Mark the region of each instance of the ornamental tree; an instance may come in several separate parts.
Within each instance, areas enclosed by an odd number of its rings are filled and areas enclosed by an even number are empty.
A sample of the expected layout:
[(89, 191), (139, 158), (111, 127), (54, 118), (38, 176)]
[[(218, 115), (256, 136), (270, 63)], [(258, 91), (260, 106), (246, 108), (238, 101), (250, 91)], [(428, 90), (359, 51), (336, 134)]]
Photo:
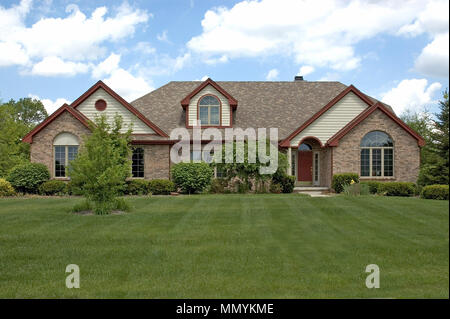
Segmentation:
[(131, 150), (130, 146), (131, 136), (131, 128), (125, 133), (120, 132), (123, 126), (123, 121), (121, 117), (116, 115), (112, 124), (108, 123), (106, 118), (103, 114), (95, 120), (95, 125), (91, 125), (92, 134), (85, 137), (84, 142), (76, 158), (69, 165), (69, 174), (71, 178), (71, 182), (80, 186), (82, 193), (93, 207), (96, 214), (103, 214), (108, 213), (117, 206), (117, 197), (119, 193), (124, 187), (126, 178), (129, 177), (131, 170), (131, 162), (130, 158)]

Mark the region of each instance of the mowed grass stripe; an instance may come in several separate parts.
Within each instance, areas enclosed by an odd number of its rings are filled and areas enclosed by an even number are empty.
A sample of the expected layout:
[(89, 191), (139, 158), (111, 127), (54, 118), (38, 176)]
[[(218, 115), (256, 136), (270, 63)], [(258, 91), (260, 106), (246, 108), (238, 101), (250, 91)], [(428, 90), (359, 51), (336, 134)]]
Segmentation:
[[(448, 201), (429, 201), (412, 198), (354, 197), (311, 198), (297, 195), (223, 195), (160, 197), (134, 197), (126, 199), (134, 206), (133, 212), (125, 215), (97, 216), (81, 216), (69, 213), (71, 207), (82, 199), (75, 198), (0, 199), (0, 297), (131, 298), (289, 298), (388, 297), (400, 298), (413, 297), (431, 297), (448, 298)], [(364, 285), (366, 274), (363, 269), (370, 263), (377, 263), (381, 268), (382, 288), (369, 290)], [(70, 263), (77, 263), (81, 269), (81, 289), (65, 289), (65, 266)]]

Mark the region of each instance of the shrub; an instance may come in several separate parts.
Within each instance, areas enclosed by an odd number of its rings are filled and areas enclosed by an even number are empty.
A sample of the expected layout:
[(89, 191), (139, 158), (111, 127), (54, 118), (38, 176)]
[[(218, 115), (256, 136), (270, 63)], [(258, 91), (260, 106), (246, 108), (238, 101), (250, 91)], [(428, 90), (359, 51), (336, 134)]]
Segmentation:
[(348, 184), (344, 185), (343, 189), (343, 193), (346, 195), (354, 196), (363, 195), (368, 195), (370, 192), (369, 187), (367, 184), (363, 183), (350, 183), (352, 184)]
[(269, 189), (271, 193), (275, 193), (278, 194), (282, 192), (282, 187), (281, 185), (276, 183), (272, 183), (270, 186), (270, 189)]
[(78, 196), (82, 196), (83, 194), (83, 190), (82, 185), (78, 184), (77, 183), (73, 181), (69, 181), (66, 186), (67, 194), (72, 195)]
[(175, 191), (175, 185), (172, 181), (164, 179), (155, 179), (150, 181), (149, 180), (148, 186), (149, 192), (155, 195), (169, 195), (170, 193)]
[(94, 205), (91, 201), (85, 200), (78, 204), (74, 205), (71, 211), (75, 213), (82, 212), (92, 212), (98, 215), (102, 215), (107, 214), (113, 210), (126, 212), (131, 210), (131, 206), (122, 198), (116, 198), (110, 203), (103, 203), (99, 205), (98, 203)]
[(367, 185), (368, 189), (370, 193), (371, 194), (375, 194), (379, 193), (380, 185), (381, 187), (382, 182), (374, 181), (363, 181), (365, 182), (361, 182), (361, 184)]
[(14, 189), (11, 185), (11, 183), (4, 179), (0, 178), (0, 197), (7, 196), (14, 196), (16, 193)]
[(197, 193), (201, 192), (210, 185), (213, 175), (213, 168), (209, 164), (201, 162), (202, 163), (179, 163), (174, 165), (171, 170), (173, 179), (177, 187), (181, 188), (182, 191), (186, 193)]
[(7, 179), (16, 190), (20, 192), (27, 193), (37, 193), (40, 185), (44, 182), (50, 179), (50, 174), (47, 168), (44, 164), (38, 163), (26, 163), (17, 166), (12, 169), (8, 175)]
[(339, 174), (334, 174), (332, 180), (332, 187), (335, 191), (337, 193), (341, 193), (344, 189), (344, 185), (350, 185), (352, 181), (356, 183), (359, 183), (359, 177), (357, 173), (341, 173)]
[(148, 195), (149, 193), (149, 181), (140, 179), (134, 179), (126, 182), (126, 185), (124, 193), (127, 195)]
[(380, 183), (379, 189), (379, 193), (388, 196), (413, 196), (415, 192), (415, 184), (411, 182), (386, 182), (384, 183)]
[(226, 179), (220, 178), (215, 178), (217, 179), (213, 179), (210, 186), (210, 192), (213, 193), (225, 193), (226, 185), (227, 187), (228, 182)]
[(283, 193), (292, 193), (294, 189), (295, 183), (295, 176), (291, 176), (287, 174), (285, 169), (283, 168), (278, 168), (276, 172), (273, 174), (272, 178), (272, 182), (273, 182), (280, 185)]
[(67, 184), (65, 182), (58, 180), (50, 180), (43, 183), (39, 186), (39, 193), (42, 195), (63, 195), (67, 193), (68, 192), (67, 188)]
[(292, 193), (294, 189), (295, 183), (295, 176), (286, 175), (281, 179), (280, 184), (282, 188), (282, 192), (285, 193)]
[(449, 200), (449, 185), (431, 185), (423, 187), (421, 194), (421, 197), (427, 199), (448, 200)]

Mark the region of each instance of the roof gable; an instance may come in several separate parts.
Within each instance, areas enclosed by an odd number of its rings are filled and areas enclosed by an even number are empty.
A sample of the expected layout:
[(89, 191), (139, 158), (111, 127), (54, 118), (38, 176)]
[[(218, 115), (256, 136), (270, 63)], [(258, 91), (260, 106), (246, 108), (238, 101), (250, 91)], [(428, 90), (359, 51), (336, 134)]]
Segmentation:
[(235, 108), (237, 107), (237, 100), (232, 97), (228, 92), (215, 82), (212, 79), (208, 78), (190, 93), (180, 101), (183, 108), (186, 108), (190, 103), (191, 98), (192, 98), (196, 95), (207, 86), (210, 85), (212, 86), (219, 92), (228, 99), (228, 100), (230, 107)]
[(54, 120), (62, 114), (67, 111), (83, 124), (85, 126), (90, 129), (90, 120), (81, 113), (71, 107), (65, 103), (58, 109), (52, 114), (43, 121), (22, 138), (22, 142), (28, 143), (32, 143), (33, 136), (35, 135), (43, 129), (48, 125)]
[(360, 123), (376, 110), (380, 110), (384, 113), (401, 127), (408, 133), (417, 140), (418, 145), (422, 147), (425, 145), (425, 140), (416, 132), (412, 129), (405, 123), (391, 112), (380, 102), (375, 102), (371, 107), (367, 109), (350, 122), (343, 128), (332, 137), (329, 140), (327, 144), (330, 146), (339, 146), (339, 140), (344, 137), (347, 133)]
[(351, 92), (361, 99), (365, 103), (369, 106), (373, 104), (372, 100), (352, 85), (350, 85), (341, 92), (330, 101), (321, 109), (311, 117), (307, 120), (299, 127), (295, 130), (286, 138), (280, 143), (280, 146), (285, 147), (290, 147), (290, 141), (314, 122), (335, 105)]
[(165, 137), (169, 137), (165, 132), (152, 122), (140, 112), (104, 83), (101, 81), (99, 81), (90, 88), (70, 105), (74, 110), (80, 105), (90, 96), (99, 89), (101, 88), (104, 90), (116, 100), (129, 111), (133, 114), (137, 116), (141, 121), (159, 135)]

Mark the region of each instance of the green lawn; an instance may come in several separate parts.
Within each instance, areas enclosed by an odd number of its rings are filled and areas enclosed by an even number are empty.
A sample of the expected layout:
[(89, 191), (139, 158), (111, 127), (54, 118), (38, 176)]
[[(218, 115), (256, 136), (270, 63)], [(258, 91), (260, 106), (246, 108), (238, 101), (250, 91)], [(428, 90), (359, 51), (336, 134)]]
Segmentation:
[[(96, 216), (83, 216), (70, 213), (70, 208), (81, 198), (28, 198), (0, 199), (0, 298), (36, 298), (250, 298), (414, 298), (449, 298), (449, 201), (422, 200), (417, 198), (349, 197), (312, 198), (294, 195), (219, 195), (136, 198), (127, 199), (134, 207), (133, 212), (122, 215)], [(69, 264), (79, 264), (81, 276), (81, 289), (67, 289), (65, 285), (65, 267)], [(365, 267), (369, 264), (378, 264), (381, 272), (380, 289), (365, 288)]]

